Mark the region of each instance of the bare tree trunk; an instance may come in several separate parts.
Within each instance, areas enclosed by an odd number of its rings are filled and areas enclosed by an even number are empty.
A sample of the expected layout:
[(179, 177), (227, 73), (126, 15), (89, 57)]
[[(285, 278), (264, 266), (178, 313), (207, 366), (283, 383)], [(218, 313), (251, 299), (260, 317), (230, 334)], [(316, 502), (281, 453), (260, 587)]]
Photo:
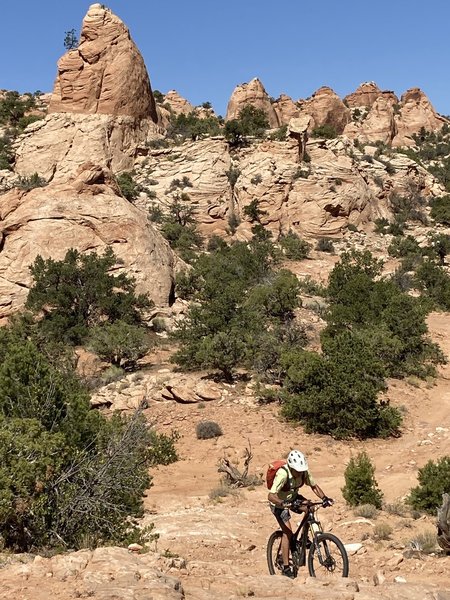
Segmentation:
[(225, 473), (229, 484), (235, 487), (244, 487), (248, 484), (247, 480), (249, 464), (253, 456), (251, 450), (251, 446), (249, 442), (250, 448), (246, 448), (245, 453), (244, 469), (242, 473), (233, 465), (230, 462), (227, 458), (223, 458), (219, 461), (218, 468), (218, 472)]
[(450, 494), (445, 493), (443, 496), (443, 503), (441, 507), (438, 511), (438, 543), (441, 548), (448, 554), (450, 554)]

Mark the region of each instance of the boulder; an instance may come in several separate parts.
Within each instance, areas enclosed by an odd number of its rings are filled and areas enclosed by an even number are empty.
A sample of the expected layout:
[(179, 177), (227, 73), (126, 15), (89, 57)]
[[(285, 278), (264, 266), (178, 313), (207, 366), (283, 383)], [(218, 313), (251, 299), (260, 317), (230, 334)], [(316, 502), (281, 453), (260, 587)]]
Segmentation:
[(173, 292), (175, 257), (166, 241), (143, 217), (142, 213), (121, 196), (111, 172), (97, 165), (83, 164), (76, 175), (67, 183), (53, 183), (47, 186), (26, 191), (14, 189), (3, 195), (0, 206), (0, 318), (7, 317), (23, 307), (32, 280), (29, 267), (38, 255), (60, 261), (69, 248), (75, 248), (82, 252), (96, 251), (100, 253), (109, 245), (124, 263), (123, 269), (136, 280), (137, 293), (147, 293), (157, 305), (166, 306), (170, 301)]

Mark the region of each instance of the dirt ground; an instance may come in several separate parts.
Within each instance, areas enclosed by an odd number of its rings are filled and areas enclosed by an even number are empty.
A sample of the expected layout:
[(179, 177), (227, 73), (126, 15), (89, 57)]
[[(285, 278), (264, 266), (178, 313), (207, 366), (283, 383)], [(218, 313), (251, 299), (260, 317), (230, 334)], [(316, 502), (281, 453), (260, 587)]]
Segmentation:
[[(158, 550), (169, 555), (176, 554), (186, 559), (190, 567), (179, 572), (187, 589), (198, 584), (199, 578), (221, 574), (267, 575), (265, 550), (267, 538), (276, 525), (267, 505), (267, 488), (262, 485), (217, 498), (221, 475), (217, 470), (217, 462), (224, 456), (242, 469), (245, 448), (250, 446), (253, 454), (249, 472), (263, 476), (270, 461), (286, 455), (290, 448), (299, 448), (307, 455), (312, 473), (326, 494), (337, 500), (332, 508), (320, 511), (323, 527), (337, 535), (346, 543), (361, 543), (361, 549), (350, 557), (350, 575), (358, 581), (371, 581), (376, 573), (383, 573), (388, 581), (400, 576), (410, 583), (449, 583), (450, 557), (422, 554), (419, 559), (404, 559), (403, 553), (418, 534), (435, 531), (435, 518), (429, 517), (413, 518), (409, 511), (400, 512), (395, 506), (380, 512), (375, 519), (359, 519), (344, 503), (342, 496), (345, 466), (351, 456), (365, 448), (376, 468), (375, 475), (387, 505), (398, 505), (417, 483), (417, 471), (429, 460), (450, 454), (450, 363), (440, 368), (438, 378), (431, 383), (412, 380), (390, 382), (387, 396), (393, 405), (401, 407), (405, 415), (402, 436), (396, 439), (342, 442), (323, 436), (305, 434), (303, 429), (281, 422), (276, 405), (259, 406), (249, 398), (243, 383), (230, 386), (229, 400), (184, 406), (173, 402), (151, 404), (146, 413), (157, 429), (167, 433), (176, 429), (180, 435), (177, 446), (181, 459), (172, 465), (155, 469), (153, 473), (153, 486), (146, 497), (147, 521), (154, 522), (159, 535)], [(429, 318), (430, 334), (450, 357), (450, 314), (433, 313)], [(223, 436), (210, 440), (197, 440), (195, 429), (200, 420), (214, 420), (222, 427)], [(388, 523), (393, 530), (388, 539), (378, 540), (373, 535), (380, 523)]]

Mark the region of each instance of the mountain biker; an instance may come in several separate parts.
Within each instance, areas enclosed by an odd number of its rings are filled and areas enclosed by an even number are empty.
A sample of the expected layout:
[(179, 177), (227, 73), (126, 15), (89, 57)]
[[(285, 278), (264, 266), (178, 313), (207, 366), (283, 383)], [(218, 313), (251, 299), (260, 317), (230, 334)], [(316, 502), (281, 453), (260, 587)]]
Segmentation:
[(307, 460), (303, 453), (298, 450), (292, 450), (287, 457), (287, 463), (278, 469), (268, 496), (271, 510), (275, 517), (282, 531), (281, 550), (283, 565), (282, 574), (293, 579), (294, 574), (289, 565), (289, 548), (293, 533), (292, 527), (290, 522), (291, 516), (288, 508), (294, 505), (297, 512), (301, 511), (301, 503), (307, 500), (297, 491), (304, 485), (308, 485), (319, 498), (323, 500), (324, 507), (332, 505), (334, 501), (325, 495), (321, 488), (316, 484), (309, 471)]

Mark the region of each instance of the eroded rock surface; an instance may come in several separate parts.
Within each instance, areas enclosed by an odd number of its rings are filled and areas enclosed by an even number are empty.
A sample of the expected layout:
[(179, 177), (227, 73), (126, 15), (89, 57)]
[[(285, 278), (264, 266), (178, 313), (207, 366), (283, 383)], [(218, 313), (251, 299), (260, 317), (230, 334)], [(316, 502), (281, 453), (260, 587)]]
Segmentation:
[(142, 56), (130, 36), (129, 30), (121, 20), (103, 5), (97, 3), (91, 5), (83, 21), (79, 45), (76, 49), (70, 50), (58, 61), (58, 72), (49, 109), (49, 113), (62, 112), (90, 114), (95, 113), (130, 116), (136, 118), (149, 118), (156, 122), (157, 118), (156, 108), (147, 71)]
[(148, 293), (156, 304), (167, 305), (172, 292), (176, 260), (166, 241), (146, 221), (141, 212), (121, 196), (111, 173), (98, 165), (86, 164), (79, 169), (77, 176), (65, 183), (54, 183), (42, 188), (36, 188), (28, 192), (14, 189), (2, 196), (0, 204), (0, 315), (5, 318), (23, 307), (32, 280), (29, 268), (38, 254), (45, 259), (51, 257), (55, 260), (61, 260), (69, 248), (75, 248), (82, 252), (96, 251), (101, 253), (108, 246), (112, 247), (118, 257), (124, 261), (124, 269), (135, 278), (138, 292)]
[(248, 82), (237, 86), (233, 92), (228, 103), (226, 116), (226, 120), (237, 119), (241, 110), (246, 106), (250, 105), (256, 108), (264, 111), (268, 119), (270, 127), (274, 128), (279, 126), (279, 121), (276, 112), (262, 83), (257, 77)]

